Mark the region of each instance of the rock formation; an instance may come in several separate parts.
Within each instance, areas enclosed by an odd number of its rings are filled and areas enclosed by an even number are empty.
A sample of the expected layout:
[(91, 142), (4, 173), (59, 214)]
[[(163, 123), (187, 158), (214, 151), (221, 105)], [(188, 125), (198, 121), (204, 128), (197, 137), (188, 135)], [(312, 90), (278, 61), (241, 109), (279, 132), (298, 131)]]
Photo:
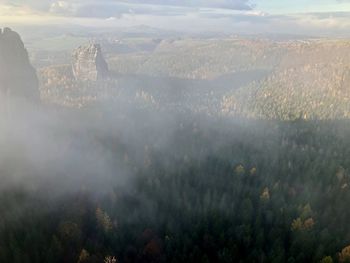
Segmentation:
[(73, 54), (73, 60), (72, 67), (74, 76), (76, 80), (87, 81), (95, 81), (102, 80), (107, 78), (109, 73), (107, 64), (104, 58), (101, 50), (101, 46), (98, 44), (91, 44), (87, 46), (82, 46), (76, 49)]
[(35, 100), (39, 100), (39, 96), (38, 79), (35, 70), (30, 63), (27, 51), (26, 50), (19, 34), (8, 28), (2, 30), (0, 27), (0, 91), (2, 95), (18, 97)]

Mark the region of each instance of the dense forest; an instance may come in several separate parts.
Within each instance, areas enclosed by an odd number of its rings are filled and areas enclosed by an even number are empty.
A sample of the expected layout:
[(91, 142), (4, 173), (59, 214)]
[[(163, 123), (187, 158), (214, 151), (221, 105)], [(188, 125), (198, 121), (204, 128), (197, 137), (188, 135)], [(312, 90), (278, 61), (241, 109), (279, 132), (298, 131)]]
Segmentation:
[[(307, 121), (300, 119), (291, 122), (240, 120), (209, 120), (205, 118), (188, 118), (187, 121), (178, 122), (171, 134), (164, 135), (165, 130), (154, 130), (154, 123), (145, 124), (140, 129), (145, 134), (132, 143), (120, 139), (117, 130), (114, 137), (94, 133), (94, 142), (111, 150), (116, 174), (121, 170), (128, 171), (126, 180), (112, 176), (108, 183), (100, 186), (82, 181), (75, 182), (78, 186), (68, 190), (63, 189), (64, 185), (72, 183), (69, 175), (57, 175), (31, 184), (2, 187), (0, 201), (0, 262), (80, 262), (304, 262), (350, 262), (350, 232), (348, 203), (350, 199), (350, 127), (348, 121)], [(12, 172), (2, 167), (2, 174)]]
[(305, 263), (350, 263), (350, 182), (350, 4), (350, 0), (298, 1), (214, 0), (103, 0), (0, 0), (0, 19), (5, 27), (0, 29), (0, 263)]

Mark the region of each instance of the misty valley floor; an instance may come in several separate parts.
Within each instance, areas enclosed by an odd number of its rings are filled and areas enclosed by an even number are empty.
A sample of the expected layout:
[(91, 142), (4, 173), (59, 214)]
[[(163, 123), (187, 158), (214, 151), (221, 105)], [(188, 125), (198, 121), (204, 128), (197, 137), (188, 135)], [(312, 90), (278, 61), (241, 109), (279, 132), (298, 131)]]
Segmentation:
[[(348, 203), (350, 199), (350, 130), (349, 121), (311, 121), (297, 120), (288, 122), (239, 119), (217, 119), (201, 116), (179, 116), (133, 112), (119, 118), (114, 112), (100, 112), (72, 113), (44, 116), (19, 119), (23, 133), (13, 133), (18, 127), (6, 122), (8, 131), (0, 137), (15, 141), (23, 141), (25, 147), (1, 151), (1, 166), (2, 182), (0, 196), (0, 262), (101, 262), (115, 258), (120, 262), (321, 262), (345, 262), (349, 257), (350, 232)], [(7, 148), (5, 140), (0, 142), (2, 150)], [(24, 142), (30, 132), (32, 142)]]

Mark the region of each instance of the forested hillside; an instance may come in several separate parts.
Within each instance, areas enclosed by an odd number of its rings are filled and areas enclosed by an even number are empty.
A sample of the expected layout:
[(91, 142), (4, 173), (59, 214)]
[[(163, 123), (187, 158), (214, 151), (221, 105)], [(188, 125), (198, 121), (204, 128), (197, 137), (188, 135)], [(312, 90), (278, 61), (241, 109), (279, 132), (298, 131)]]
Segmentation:
[[(80, 186), (73, 188), (79, 190), (60, 194), (61, 181), (46, 179), (45, 185), (5, 190), (1, 192), (0, 262), (100, 262), (114, 258), (119, 262), (318, 262), (345, 262), (349, 259), (350, 231), (348, 221), (350, 215), (347, 208), (350, 199), (349, 122), (308, 122), (300, 120), (292, 122), (254, 122), (241, 120), (233, 123), (203, 119), (200, 121), (189, 120), (178, 126), (169, 140), (163, 143), (159, 131), (153, 131), (153, 135), (137, 139), (133, 147), (127, 146), (119, 136), (108, 138), (97, 136), (95, 144), (112, 150), (114, 163), (122, 163), (118, 170), (132, 171), (127, 182), (122, 183), (117, 175), (96, 193), (96, 187), (82, 181)], [(146, 124), (143, 129), (146, 134), (153, 129)], [(69, 174), (65, 180), (71, 181)]]
[(350, 262), (350, 233), (348, 204), (350, 200), (350, 108), (350, 41), (322, 39), (273, 41), (269, 39), (233, 38), (209, 39), (181, 38), (135, 42), (152, 43), (151, 48), (116, 54), (112, 44), (105, 50), (96, 43), (77, 48), (70, 64), (54, 65), (38, 69), (41, 104), (33, 106), (11, 97), (4, 104), (13, 106), (0, 114), (0, 167), (2, 182), (0, 189), (0, 262), (57, 263), (206, 262), (305, 262)]
[(43, 100), (57, 104), (82, 107), (106, 97), (118, 99), (121, 91), (128, 90), (131, 102), (140, 93), (147, 93), (158, 106), (168, 108), (170, 104), (159, 98), (159, 94), (169, 97), (179, 93), (176, 99), (171, 101), (171, 106), (180, 109), (187, 108), (192, 111), (200, 111), (210, 115), (227, 115), (258, 119), (272, 119), (293, 120), (297, 118), (309, 119), (347, 119), (350, 115), (349, 105), (350, 95), (350, 42), (345, 40), (318, 39), (278, 41), (263, 39), (230, 38), (226, 39), (166, 39), (159, 42), (154, 50), (147, 52), (138, 52), (123, 54), (105, 52), (111, 73), (111, 80), (99, 83), (78, 81), (73, 78), (70, 65), (58, 65), (40, 69), (39, 74), (41, 81), (41, 95)]

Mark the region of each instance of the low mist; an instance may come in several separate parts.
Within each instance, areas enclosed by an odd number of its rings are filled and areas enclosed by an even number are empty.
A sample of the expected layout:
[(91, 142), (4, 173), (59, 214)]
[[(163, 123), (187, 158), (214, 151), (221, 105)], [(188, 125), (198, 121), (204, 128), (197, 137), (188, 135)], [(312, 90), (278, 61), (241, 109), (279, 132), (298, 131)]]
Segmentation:
[[(350, 233), (348, 204), (350, 199), (350, 129), (349, 123), (350, 45), (348, 40), (266, 35), (196, 34), (157, 30), (148, 27), (126, 28), (122, 31), (79, 29), (67, 26), (56, 32), (39, 31), (41, 38), (27, 37), (24, 43), (19, 34), (6, 27), (0, 33), (0, 262), (67, 263), (260, 262), (348, 262), (350, 255)], [(68, 7), (61, 0), (55, 7)], [(242, 6), (254, 8), (243, 1)]]

